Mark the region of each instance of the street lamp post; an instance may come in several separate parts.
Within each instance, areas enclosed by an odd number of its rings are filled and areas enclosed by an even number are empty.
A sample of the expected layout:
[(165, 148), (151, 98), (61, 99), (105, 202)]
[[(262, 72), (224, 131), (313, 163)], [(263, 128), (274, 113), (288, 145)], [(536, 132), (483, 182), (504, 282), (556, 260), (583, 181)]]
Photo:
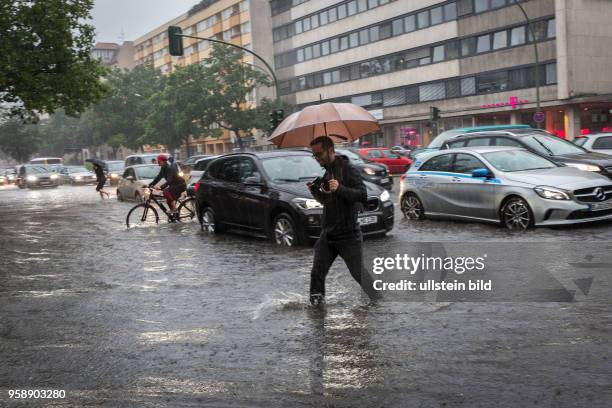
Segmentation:
[[(533, 43), (535, 56), (535, 78), (536, 96), (536, 100), (537, 112), (540, 112), (541, 107), (540, 86), (539, 53), (537, 43), (536, 34), (531, 20), (519, 0), (514, 0), (514, 3), (519, 7), (521, 11), (524, 16), (528, 26), (529, 31), (531, 35)], [(537, 127), (541, 129), (541, 123), (537, 121)]]

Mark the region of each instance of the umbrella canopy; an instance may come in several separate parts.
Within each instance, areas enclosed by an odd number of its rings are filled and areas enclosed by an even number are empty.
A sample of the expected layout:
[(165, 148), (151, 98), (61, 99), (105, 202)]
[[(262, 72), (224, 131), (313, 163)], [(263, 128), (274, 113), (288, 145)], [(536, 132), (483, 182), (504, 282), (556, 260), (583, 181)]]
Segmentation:
[(85, 162), (89, 162), (102, 168), (102, 169), (106, 169), (107, 167), (106, 163), (103, 161), (99, 159), (95, 158), (88, 158), (90, 159), (86, 159)]
[(294, 113), (285, 119), (276, 129), (267, 140), (282, 148), (299, 147), (308, 147), (311, 141), (317, 137), (327, 135), (336, 143), (347, 142), (352, 142), (360, 137), (380, 129), (378, 122), (371, 114), (361, 107), (350, 103), (326, 103), (318, 105), (308, 106), (301, 111)]

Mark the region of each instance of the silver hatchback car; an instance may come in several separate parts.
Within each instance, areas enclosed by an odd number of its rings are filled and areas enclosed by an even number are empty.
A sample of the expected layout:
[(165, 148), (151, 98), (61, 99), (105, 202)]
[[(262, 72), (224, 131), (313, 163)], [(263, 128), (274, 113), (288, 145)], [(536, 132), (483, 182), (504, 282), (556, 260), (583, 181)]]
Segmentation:
[(443, 216), (499, 223), (510, 229), (524, 230), (532, 226), (569, 224), (608, 219), (612, 219), (612, 180), (599, 174), (559, 165), (547, 159), (520, 148), (508, 147), (474, 147), (467, 149), (444, 150), (420, 156), (400, 179), (400, 202), (402, 211), (407, 218), (420, 219), (426, 216)]

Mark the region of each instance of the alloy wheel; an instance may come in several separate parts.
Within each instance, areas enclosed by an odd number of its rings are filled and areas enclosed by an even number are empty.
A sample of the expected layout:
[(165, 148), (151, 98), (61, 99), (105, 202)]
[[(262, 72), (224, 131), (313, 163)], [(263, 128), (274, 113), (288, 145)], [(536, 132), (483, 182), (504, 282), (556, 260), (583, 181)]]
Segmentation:
[(282, 217), (277, 219), (274, 228), (274, 235), (276, 244), (287, 247), (293, 247), (295, 240), (295, 232), (294, 228), (292, 224), (287, 218)]
[(414, 195), (410, 194), (405, 196), (402, 201), (401, 209), (405, 217), (412, 220), (417, 220), (423, 218), (423, 208), (421, 203), (419, 199)]
[(202, 230), (207, 232), (210, 233), (214, 233), (215, 231), (215, 223), (214, 216), (211, 210), (210, 209), (206, 209), (202, 215), (202, 220), (201, 224)]
[(504, 223), (509, 230), (524, 230), (528, 229), (531, 223), (531, 213), (526, 203), (520, 199), (512, 200), (504, 206), (503, 215)]

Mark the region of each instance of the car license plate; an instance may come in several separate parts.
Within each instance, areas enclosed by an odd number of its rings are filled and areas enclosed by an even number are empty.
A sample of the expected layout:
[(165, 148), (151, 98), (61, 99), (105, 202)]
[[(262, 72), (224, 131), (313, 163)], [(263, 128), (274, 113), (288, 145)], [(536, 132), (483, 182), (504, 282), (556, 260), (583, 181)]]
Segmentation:
[(389, 178), (383, 178), (379, 181), (382, 183), (386, 183), (389, 182)]
[(362, 226), (373, 224), (377, 222), (377, 216), (364, 216), (358, 218), (358, 223)]
[(591, 205), (591, 211), (599, 211), (603, 210), (612, 209), (612, 200), (607, 200), (607, 201), (599, 203), (595, 203)]

